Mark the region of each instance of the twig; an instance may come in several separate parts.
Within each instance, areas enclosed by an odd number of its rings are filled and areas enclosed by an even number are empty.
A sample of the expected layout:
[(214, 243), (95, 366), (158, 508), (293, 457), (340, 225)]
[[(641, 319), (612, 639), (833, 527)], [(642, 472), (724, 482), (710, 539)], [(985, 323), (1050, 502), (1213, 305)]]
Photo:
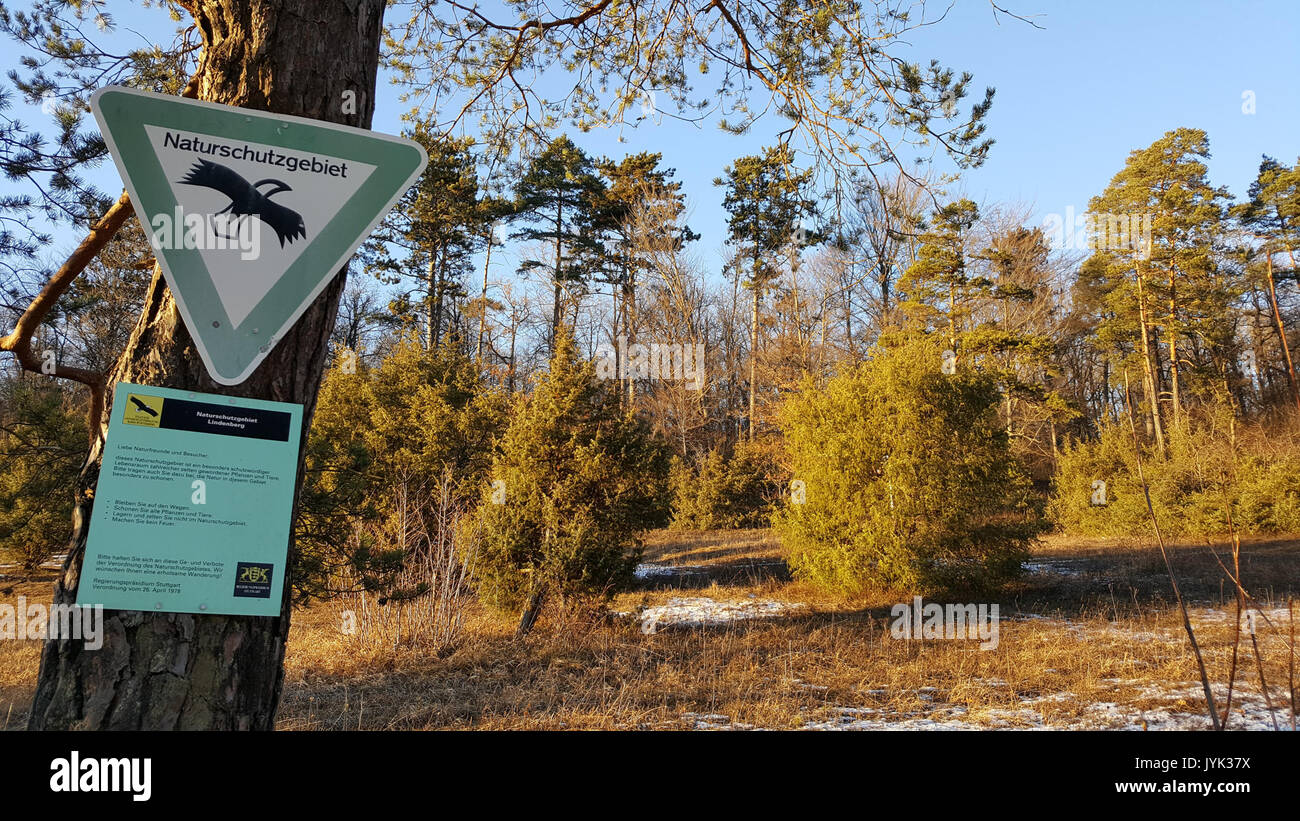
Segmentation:
[(1290, 650), (1288, 668), (1288, 680), (1290, 695), (1290, 700), (1292, 731), (1295, 732), (1297, 728), (1297, 693), (1295, 681), (1295, 622), (1294, 601), (1289, 596), (1288, 603)]
[[(1236, 621), (1232, 656), (1226, 702), (1223, 714), (1221, 727), (1226, 730), (1229, 720), (1238, 662), (1238, 657), (1241, 633), (1241, 623), (1243, 604), (1243, 597), (1240, 585), (1236, 583)], [(1233, 538), (1233, 559), (1239, 575), (1239, 539)]]
[(1194, 633), (1186, 605), (1177, 582), (1150, 496), (1149, 487), (1144, 475), (1140, 444), (1137, 437), (1132, 405), (1126, 378), (1125, 399), (1133, 442), (1139, 481), (1143, 490), (1146, 504), (1165, 566), (1182, 616), (1184, 627), (1192, 647), (1198, 666), (1208, 711), (1214, 731), (1222, 729), (1205, 666), (1204, 660)]

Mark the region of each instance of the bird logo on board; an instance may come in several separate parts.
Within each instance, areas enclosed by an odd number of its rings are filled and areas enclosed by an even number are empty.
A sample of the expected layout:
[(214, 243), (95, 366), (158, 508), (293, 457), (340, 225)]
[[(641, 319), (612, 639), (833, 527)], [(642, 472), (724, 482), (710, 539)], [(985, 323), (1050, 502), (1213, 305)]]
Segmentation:
[[(299, 213), (271, 199), (274, 195), (294, 190), (281, 180), (267, 178), (250, 183), (237, 172), (226, 166), (199, 158), (180, 183), (209, 188), (225, 195), (230, 201), (226, 207), (212, 216), (228, 214), (236, 220), (257, 217), (274, 231), (282, 247), (298, 238), (306, 238), (305, 224)], [(269, 186), (268, 191), (259, 190), (264, 186)]]
[(124, 408), (122, 422), (129, 425), (159, 428), (164, 401), (164, 397), (143, 395), (131, 393), (127, 395), (127, 401)]
[(236, 570), (236, 578), (233, 596), (240, 597), (269, 598), (271, 593), (273, 564), (238, 562)]

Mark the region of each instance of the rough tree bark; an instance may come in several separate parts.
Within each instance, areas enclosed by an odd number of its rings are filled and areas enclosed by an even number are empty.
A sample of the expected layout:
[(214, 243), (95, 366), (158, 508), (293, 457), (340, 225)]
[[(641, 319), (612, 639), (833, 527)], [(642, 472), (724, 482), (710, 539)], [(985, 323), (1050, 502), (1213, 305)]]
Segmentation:
[[(279, 618), (105, 611), (103, 649), (87, 652), (78, 641), (52, 640), (44, 647), (29, 729), (272, 729), (282, 687), (284, 650), (290, 622), (288, 583)], [(188, 4), (204, 43), (199, 69), (199, 99), (369, 128), (372, 118), (384, 0), (195, 0)], [(118, 381), (304, 404), (304, 439), (313, 412), (345, 273), (344, 269), (246, 382), (231, 388), (211, 382), (162, 278), (156, 269), (143, 310), (124, 353), (109, 376), (98, 434), (77, 485), (70, 552), (55, 588), (55, 603), (75, 601), (113, 391)], [(355, 108), (344, 114), (344, 91), (355, 92)]]

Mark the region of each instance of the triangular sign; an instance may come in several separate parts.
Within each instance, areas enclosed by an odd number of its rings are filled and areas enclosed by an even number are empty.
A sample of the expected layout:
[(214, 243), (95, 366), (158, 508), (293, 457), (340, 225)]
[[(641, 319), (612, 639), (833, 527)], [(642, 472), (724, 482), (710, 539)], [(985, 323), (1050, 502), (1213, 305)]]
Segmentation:
[(243, 382), (303, 313), (423, 170), (428, 160), (424, 149), (413, 141), (341, 125), (109, 86), (92, 95), (93, 111), (184, 320), (214, 381), (231, 386)]

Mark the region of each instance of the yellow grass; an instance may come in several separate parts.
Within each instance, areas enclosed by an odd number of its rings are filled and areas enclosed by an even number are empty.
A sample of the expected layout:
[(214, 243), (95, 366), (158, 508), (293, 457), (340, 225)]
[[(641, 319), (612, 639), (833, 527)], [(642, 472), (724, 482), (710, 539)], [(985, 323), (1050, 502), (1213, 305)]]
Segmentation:
[[(341, 632), (341, 605), (321, 604), (295, 614), (286, 663), (286, 684), (278, 725), (287, 729), (596, 729), (718, 727), (792, 728), (848, 723), (862, 717), (893, 721), (959, 722), (990, 727), (1139, 725), (1183, 717), (1179, 726), (1207, 727), (1196, 669), (1157, 554), (1147, 546), (1049, 538), (1034, 555), (1062, 572), (1035, 573), (1002, 599), (998, 649), (984, 652), (968, 641), (907, 642), (889, 637), (890, 607), (905, 598), (887, 593), (845, 602), (789, 579), (779, 561), (780, 547), (767, 530), (732, 533), (653, 533), (647, 540), (646, 561), (693, 568), (689, 575), (647, 580), (643, 589), (617, 596), (609, 609), (630, 613), (684, 596), (731, 602), (774, 600), (807, 605), (777, 617), (645, 635), (632, 618), (606, 620), (601, 614), (548, 612), (528, 640), (513, 640), (514, 620), (470, 604), (466, 641), (444, 658), (417, 649), (359, 642)], [(1173, 551), (1185, 591), (1195, 604), (1197, 632), (1213, 682), (1226, 685), (1234, 635), (1231, 592), (1202, 544)], [(1255, 540), (1243, 546), (1246, 586), (1284, 607), (1294, 584), (1300, 542)], [(36, 642), (0, 642), (0, 722), (22, 726), (39, 662)], [(1286, 706), (1289, 654), (1284, 620), (1261, 628), (1260, 646), (1275, 705)], [(1249, 642), (1241, 644), (1232, 724), (1261, 716), (1260, 689)], [(49, 595), (48, 579), (20, 584), (4, 597)], [(1243, 696), (1250, 715), (1239, 713)]]

